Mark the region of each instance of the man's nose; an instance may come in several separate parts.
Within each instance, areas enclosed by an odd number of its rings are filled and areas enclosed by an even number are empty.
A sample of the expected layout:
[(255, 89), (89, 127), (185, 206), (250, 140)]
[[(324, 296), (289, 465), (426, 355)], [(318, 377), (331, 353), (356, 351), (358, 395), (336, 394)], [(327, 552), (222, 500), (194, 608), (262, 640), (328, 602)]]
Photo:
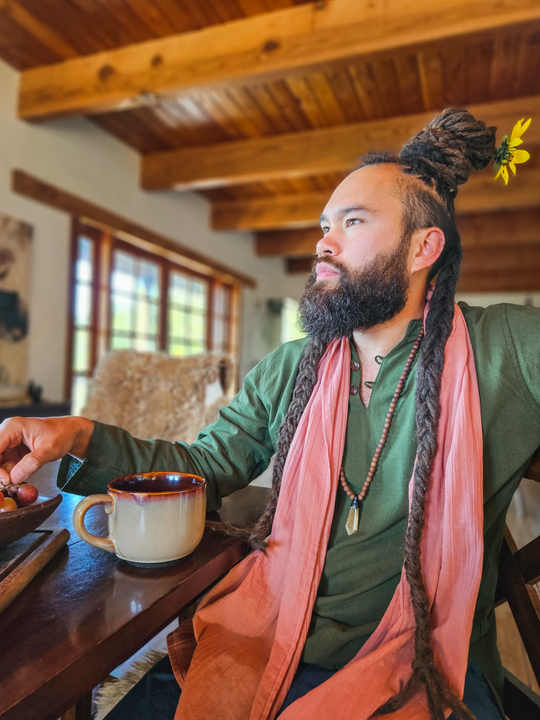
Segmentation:
[(339, 246), (331, 230), (316, 244), (316, 252), (319, 257), (325, 256), (334, 256), (338, 255), (340, 251)]

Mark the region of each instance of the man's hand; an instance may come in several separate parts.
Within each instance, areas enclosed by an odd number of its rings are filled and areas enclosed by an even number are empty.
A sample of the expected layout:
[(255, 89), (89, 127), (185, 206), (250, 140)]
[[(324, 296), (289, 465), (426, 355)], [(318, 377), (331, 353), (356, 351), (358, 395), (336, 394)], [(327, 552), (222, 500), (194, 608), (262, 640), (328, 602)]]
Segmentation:
[(60, 459), (66, 454), (70, 454), (79, 459), (85, 458), (93, 429), (93, 422), (85, 418), (68, 416), (51, 418), (23, 418), (19, 417), (9, 418), (0, 424), (0, 482), (6, 483), (10, 482), (18, 484), (25, 480), (45, 463)]

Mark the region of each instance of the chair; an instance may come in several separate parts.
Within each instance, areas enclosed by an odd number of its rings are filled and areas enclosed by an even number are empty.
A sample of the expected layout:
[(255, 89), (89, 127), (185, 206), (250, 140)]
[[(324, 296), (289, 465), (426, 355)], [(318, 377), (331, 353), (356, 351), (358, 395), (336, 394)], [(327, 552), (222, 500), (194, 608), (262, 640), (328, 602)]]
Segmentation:
[[(495, 601), (496, 606), (506, 601), (508, 602), (536, 678), (540, 684), (540, 597), (534, 585), (540, 581), (540, 535), (519, 550), (507, 526), (499, 561), (499, 575)], [(540, 697), (505, 668), (504, 709), (509, 720), (540, 720)], [(540, 448), (535, 455), (525, 474), (526, 477), (540, 482)]]

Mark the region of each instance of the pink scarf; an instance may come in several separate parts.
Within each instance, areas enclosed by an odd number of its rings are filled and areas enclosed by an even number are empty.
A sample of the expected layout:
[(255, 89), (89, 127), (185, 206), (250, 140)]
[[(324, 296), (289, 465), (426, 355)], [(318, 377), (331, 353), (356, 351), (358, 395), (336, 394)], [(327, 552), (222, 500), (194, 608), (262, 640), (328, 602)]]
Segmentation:
[[(175, 719), (273, 720), (279, 712), (297, 669), (307, 635), (326, 553), (345, 439), (350, 378), (350, 352), (348, 339), (332, 341), (320, 363), (317, 384), (300, 422), (286, 462), (279, 501), (267, 554), (254, 552), (232, 570), (203, 600), (193, 622), (196, 644)], [(426, 522), (422, 543), (422, 566), (427, 592), (432, 604), (433, 642), (436, 659), (447, 681), (462, 698), (472, 623), (481, 574), (483, 550), (483, 486), (481, 416), (473, 353), (463, 315), (456, 305), (452, 332), (446, 347), (442, 384), (438, 444), (426, 506)], [(280, 717), (284, 720), (329, 720), (338, 716), (343, 720), (367, 720), (410, 677), (415, 623), (405, 573), (379, 626), (354, 659), (323, 684), (292, 704)], [(429, 718), (424, 691), (419, 691), (404, 707), (392, 715), (393, 720), (425, 720)], [(171, 652), (172, 666), (178, 668), (182, 661)]]

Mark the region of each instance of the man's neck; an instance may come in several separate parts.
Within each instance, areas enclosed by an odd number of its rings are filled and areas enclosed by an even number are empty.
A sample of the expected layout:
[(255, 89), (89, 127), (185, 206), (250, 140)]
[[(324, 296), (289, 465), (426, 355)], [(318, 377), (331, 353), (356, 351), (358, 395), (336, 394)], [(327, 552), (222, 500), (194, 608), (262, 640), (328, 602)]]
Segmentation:
[(386, 356), (404, 337), (410, 322), (415, 319), (419, 319), (423, 317), (425, 302), (423, 298), (414, 303), (408, 302), (404, 310), (391, 320), (385, 323), (366, 330), (356, 330), (353, 334), (353, 339), (361, 366), (366, 367), (373, 363), (375, 356)]

